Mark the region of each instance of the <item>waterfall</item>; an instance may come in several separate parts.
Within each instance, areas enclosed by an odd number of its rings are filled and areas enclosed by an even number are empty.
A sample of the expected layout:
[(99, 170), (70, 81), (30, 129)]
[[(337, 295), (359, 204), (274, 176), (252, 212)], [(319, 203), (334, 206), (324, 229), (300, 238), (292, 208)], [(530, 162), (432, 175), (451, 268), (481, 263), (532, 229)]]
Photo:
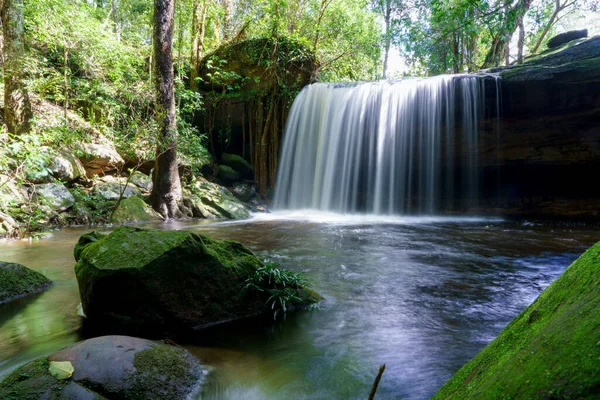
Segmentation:
[(286, 125), (273, 206), (278, 209), (313, 209), (346, 213), (361, 212), (379, 214), (434, 214), (455, 208), (476, 208), (480, 182), (478, 170), (479, 126), (484, 113), (485, 86), (483, 77), (468, 75), (350, 84), (320, 83), (312, 84), (303, 89), (294, 101)]

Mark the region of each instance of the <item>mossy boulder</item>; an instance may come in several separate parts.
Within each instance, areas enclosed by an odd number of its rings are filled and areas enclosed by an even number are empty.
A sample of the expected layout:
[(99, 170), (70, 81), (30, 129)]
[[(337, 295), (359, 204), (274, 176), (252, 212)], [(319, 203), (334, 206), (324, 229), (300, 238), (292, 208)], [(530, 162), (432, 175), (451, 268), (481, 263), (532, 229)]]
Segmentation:
[(5, 210), (11, 207), (17, 207), (28, 202), (26, 191), (22, 186), (18, 184), (14, 178), (9, 176), (0, 174), (0, 210)]
[(250, 211), (248, 207), (239, 200), (227, 189), (219, 185), (201, 178), (189, 186), (190, 190), (186, 192), (184, 202), (188, 208), (192, 210), (193, 216), (197, 218), (220, 219), (244, 219), (250, 217)]
[(596, 399), (600, 397), (600, 242), (589, 249), (577, 260), (524, 311), (520, 314), (502, 331), (500, 335), (455, 374), (432, 399)]
[(141, 192), (139, 188), (129, 182), (124, 178), (116, 178), (112, 176), (101, 177), (95, 185), (92, 193), (101, 197), (106, 200), (117, 200), (121, 198), (127, 198), (133, 196), (140, 196)]
[(242, 177), (246, 179), (253, 179), (254, 175), (254, 169), (252, 165), (242, 157), (235, 154), (223, 153), (221, 157), (221, 162), (241, 174)]
[[(147, 335), (200, 328), (241, 318), (270, 313), (265, 303), (270, 293), (244, 290), (245, 283), (263, 264), (251, 251), (238, 242), (216, 240), (207, 236), (185, 231), (148, 230), (129, 227), (119, 227), (106, 237), (96, 233), (84, 235), (75, 251), (77, 259), (75, 270), (84, 311), (90, 323), (120, 332), (134, 332)], [(303, 299), (289, 306), (304, 307), (321, 299), (313, 292), (299, 287), (298, 298)]]
[(134, 222), (149, 222), (155, 220), (163, 220), (162, 216), (155, 211), (138, 196), (132, 196), (121, 201), (110, 219), (112, 223), (120, 224)]
[[(123, 336), (103, 336), (80, 342), (58, 351), (49, 356), (32, 361), (18, 368), (6, 377), (0, 384), (0, 396), (3, 400), (46, 399), (50, 400), (83, 399), (128, 399), (135, 400), (158, 399), (183, 399), (197, 391), (201, 384), (204, 371), (198, 360), (182, 348), (138, 338)], [(74, 369), (72, 376), (65, 379), (58, 379), (49, 372), (50, 363), (69, 361)]]
[(152, 178), (149, 176), (139, 171), (135, 171), (129, 178), (130, 182), (135, 185), (139, 188), (146, 192), (151, 192), (153, 185)]
[(240, 180), (241, 176), (237, 171), (230, 167), (226, 165), (218, 165), (217, 175), (218, 179), (224, 184), (229, 185), (235, 182)]
[(85, 178), (86, 172), (80, 160), (69, 152), (63, 150), (59, 150), (43, 147), (42, 150), (47, 153), (50, 158), (48, 168), (54, 178), (69, 182), (79, 178)]
[(36, 185), (32, 190), (35, 198), (37, 198), (42, 204), (46, 205), (55, 211), (63, 211), (71, 207), (75, 204), (75, 198), (63, 184), (59, 183), (46, 183)]
[(40, 273), (32, 270), (22, 265), (14, 263), (0, 262), (0, 304), (16, 298), (42, 291), (52, 284), (50, 280)]

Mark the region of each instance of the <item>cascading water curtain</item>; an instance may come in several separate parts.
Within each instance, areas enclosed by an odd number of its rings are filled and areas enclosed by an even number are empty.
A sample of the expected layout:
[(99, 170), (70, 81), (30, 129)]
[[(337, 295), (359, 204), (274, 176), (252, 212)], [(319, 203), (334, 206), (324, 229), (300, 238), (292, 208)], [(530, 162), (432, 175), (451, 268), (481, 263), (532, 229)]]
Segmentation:
[(433, 214), (459, 207), (476, 207), (479, 183), (478, 168), (478, 131), (484, 108), (484, 81), (480, 76), (443, 76), (420, 80), (387, 81), (353, 84), (313, 84), (303, 89), (294, 102), (287, 122), (279, 168), (274, 203), (276, 209), (313, 209), (346, 213), (362, 212), (380, 214)]

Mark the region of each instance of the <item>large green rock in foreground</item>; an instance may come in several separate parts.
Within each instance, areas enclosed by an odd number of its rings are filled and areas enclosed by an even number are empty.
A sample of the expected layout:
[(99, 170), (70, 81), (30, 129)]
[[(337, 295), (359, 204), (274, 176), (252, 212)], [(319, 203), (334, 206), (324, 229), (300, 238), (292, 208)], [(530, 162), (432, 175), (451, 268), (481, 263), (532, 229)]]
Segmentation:
[[(120, 399), (143, 400), (183, 399), (198, 391), (204, 372), (198, 360), (182, 348), (138, 338), (123, 336), (103, 336), (80, 342), (58, 351), (49, 356), (32, 361), (20, 367), (7, 376), (0, 384), (0, 398), (4, 400), (61, 400), (74, 399), (83, 400)], [(51, 370), (51, 366), (57, 362), (59, 368)]]
[(39, 292), (50, 286), (52, 282), (42, 274), (19, 264), (2, 262), (0, 260), (0, 304), (22, 296)]
[(456, 373), (433, 398), (442, 399), (600, 399), (600, 242), (589, 249), (577, 260), (524, 311), (519, 315), (501, 332), (499, 336)]
[[(236, 241), (222, 241), (187, 231), (148, 230), (121, 226), (106, 236), (94, 232), (82, 236), (75, 248), (75, 270), (84, 311), (89, 321), (99, 324), (107, 330), (145, 334), (161, 333), (200, 328), (245, 317), (273, 312), (265, 303), (271, 294), (267, 291), (244, 290), (245, 282), (264, 264), (248, 249)], [(320, 296), (306, 288), (295, 288), (297, 300), (287, 306), (302, 307), (320, 300)]]

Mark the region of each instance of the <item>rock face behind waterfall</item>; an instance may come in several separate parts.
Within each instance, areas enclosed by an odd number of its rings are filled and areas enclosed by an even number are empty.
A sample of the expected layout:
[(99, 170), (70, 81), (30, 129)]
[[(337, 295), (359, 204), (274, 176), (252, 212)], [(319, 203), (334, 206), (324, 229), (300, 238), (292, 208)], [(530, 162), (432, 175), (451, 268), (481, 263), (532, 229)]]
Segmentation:
[[(93, 232), (82, 236), (75, 248), (76, 265), (75, 270), (84, 311), (89, 321), (113, 332), (136, 332), (140, 334), (154, 334), (199, 328), (236, 319), (267, 313), (266, 301), (270, 294), (244, 290), (245, 281), (263, 264), (251, 251), (238, 242), (216, 240), (206, 236), (184, 231), (146, 230), (120, 226), (107, 236)], [(319, 300), (320, 296), (308, 289), (300, 288), (298, 292), (299, 299), (294, 306), (301, 307)]]
[(596, 399), (600, 397), (600, 311), (600, 243), (596, 243), (579, 258), (524, 311), (520, 314), (501, 332), (499, 336), (456, 373), (432, 399), (445, 399)]
[(600, 83), (600, 35), (589, 39), (580, 39), (529, 58), (525, 63), (500, 70), (502, 86), (502, 116), (498, 132), (487, 130), (481, 142), (490, 144), (480, 148), (484, 195), (487, 199), (484, 207), (501, 213), (525, 216), (600, 218), (600, 185), (590, 185), (589, 179), (600, 172)]

